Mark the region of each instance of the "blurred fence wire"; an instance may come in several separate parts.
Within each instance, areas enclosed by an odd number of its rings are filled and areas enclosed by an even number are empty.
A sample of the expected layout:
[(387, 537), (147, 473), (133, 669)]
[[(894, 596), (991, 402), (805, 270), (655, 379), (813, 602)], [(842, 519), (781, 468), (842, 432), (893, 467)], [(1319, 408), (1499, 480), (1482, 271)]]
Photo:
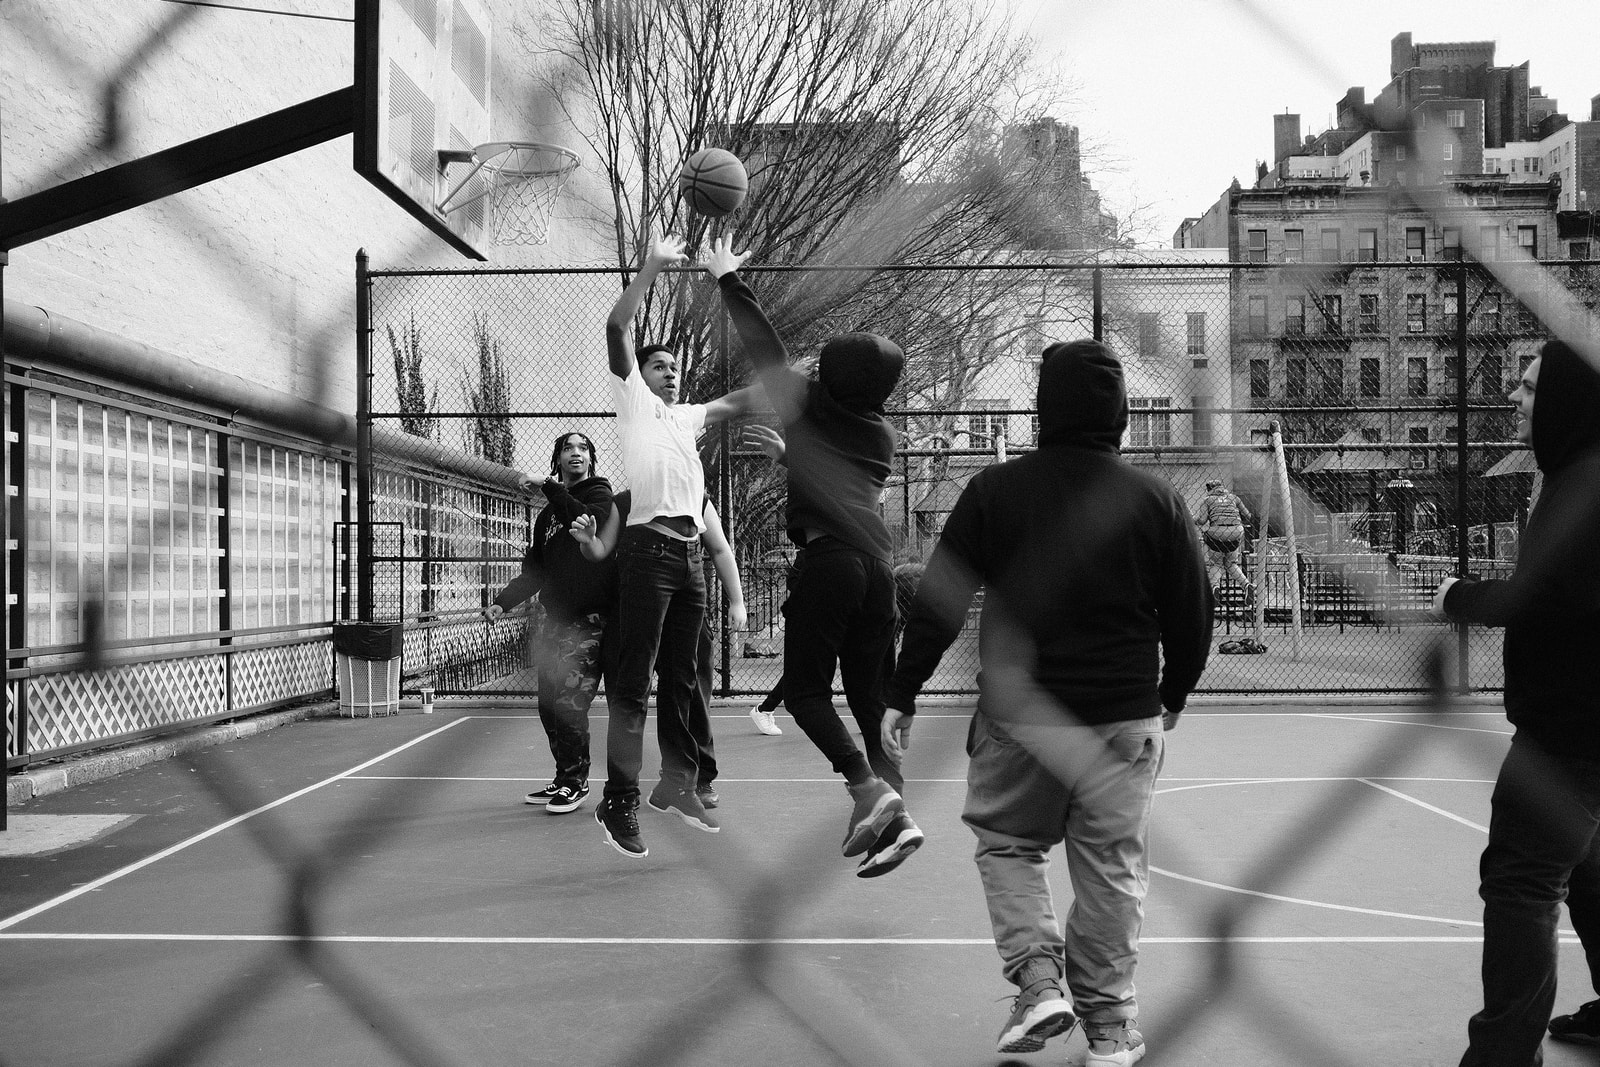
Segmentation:
[[(1219, 574), (1219, 637), (1254, 634), (1269, 647), (1260, 657), (1215, 657), (1202, 692), (1426, 692), (1441, 715), (1459, 692), (1500, 689), (1499, 631), (1462, 631), (1427, 616), (1427, 594), (1446, 575), (1511, 573), (1539, 475), (1513, 436), (1505, 395), (1544, 340), (1561, 336), (1591, 358), (1600, 266), (1458, 253), (1408, 262), (1350, 257), (1306, 263), (1144, 256), (961, 265), (958, 285), (931, 284), (929, 268), (872, 269), (863, 288), (903, 313), (871, 328), (908, 327), (910, 372), (890, 411), (903, 437), (883, 506), (901, 559), (923, 559), (968, 477), (1034, 445), (1036, 360), (1045, 343), (1094, 335), (1124, 358), (1130, 393), (1129, 462), (1155, 469), (1196, 502), (1207, 480), (1221, 479), (1272, 520), (1254, 533), (1243, 567), (1261, 580), (1248, 596)], [(328, 693), (331, 622), (348, 616), (352, 582), (373, 584), (382, 614), (406, 625), (405, 676), (450, 691), (524, 694), (524, 619), (485, 625), (481, 610), (514, 573), (537, 507), (511, 488), (522, 470), (539, 476), (554, 437), (578, 429), (597, 441), (604, 472), (619, 482), (600, 325), (620, 283), (616, 270), (371, 271), (358, 279), (373, 295), (373, 518), (398, 530), (369, 575), (354, 575), (336, 528), (353, 521), (351, 443), (290, 423), (238, 424), (230, 410), (124, 381), (89, 380), (12, 330), (7, 339), (8, 768)], [(200, 1064), (270, 990), (301, 968), (405, 1064), (476, 1063), (440, 1036), (440, 1021), (406, 1010), (375, 975), (340, 956), (322, 918), (363, 854), (392, 840), (426, 806), (426, 794), (396, 781), (347, 821), (312, 837), (217, 756), (192, 760), (200, 788), (246, 828), (277, 869), (284, 902), (264, 954), (127, 1063)], [(625, 1064), (693, 1063), (702, 1037), (748, 997), (774, 998), (842, 1065), (916, 1063), (891, 1018), (858, 1023), (839, 987), (794, 967), (782, 951), (788, 918), (838, 875), (806, 857), (833, 849), (833, 823), (798, 825), (778, 864), (701, 849), (695, 859), (746, 918), (728, 937), (726, 977), (692, 1001), (635, 1021)], [(1221, 1003), (1271, 1005), (1306, 1024), (1273, 1031), (1286, 1059), (1305, 1064), (1351, 1064), (1337, 1034), (1320, 1030), (1239, 961), (1237, 935), (1376, 791), (1355, 779), (1401, 773), (1422, 747), (1390, 746), (1372, 754), (1289, 834), (1257, 844), (1239, 880), (1261, 888), (1195, 918), (1208, 933), (1206, 982), (1143, 1026), (1155, 1050), (1181, 1048)], [(781, 483), (766, 460), (725, 433), (705, 442), (712, 496), (731, 525), (752, 608), (749, 632), (722, 630), (718, 658), (722, 693), (765, 692), (781, 674), (781, 601), (791, 550), (783, 533)], [(141, 65), (199, 14), (180, 6), (105, 85), (102, 137), (75, 148), (85, 167), (115, 148)], [(743, 380), (726, 332), (705, 321), (686, 355), (690, 400), (705, 400)], [(204, 247), (264, 304), (291, 303), (228, 235), (175, 207), (166, 224), (205, 232)], [(762, 272), (750, 272), (782, 324), (815, 341), (783, 311), (802, 305), (808, 272)], [(973, 693), (976, 643), (968, 633), (950, 653), (934, 690)], [(481, 738), (446, 731), (440, 764), (467, 769), (483, 756)], [(339, 323), (307, 330), (311, 368), (334, 367)], [(1317, 47), (1282, 30), (1265, 4), (1241, 5), (1297, 52), (1328, 68)], [(1274, 499), (1263, 436), (1276, 426), (1291, 493)], [(1424, 225), (1474, 233), (1484, 219), (1456, 209)], [(40, 44), (76, 67), (76, 44), (52, 30)], [(1184, 844), (1161, 839), (1163, 864), (1183, 870)], [(328, 382), (311, 381), (302, 400), (327, 401)], [(924, 771), (961, 778), (957, 763)]]

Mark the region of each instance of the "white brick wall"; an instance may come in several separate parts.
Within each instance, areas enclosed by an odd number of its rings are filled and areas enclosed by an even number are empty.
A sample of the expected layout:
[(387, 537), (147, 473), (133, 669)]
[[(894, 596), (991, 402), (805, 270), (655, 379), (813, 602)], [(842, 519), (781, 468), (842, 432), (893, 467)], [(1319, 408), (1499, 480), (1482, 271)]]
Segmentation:
[[(354, 171), (349, 135), (155, 203), (14, 250), (4, 276), (5, 295), (342, 410), (353, 410), (354, 260), (365, 247), (375, 268), (468, 265), (466, 261)], [(11, 200), (338, 89), (352, 82), (352, 23), (121, 0), (4, 0), (0, 10), (0, 192)], [(586, 156), (545, 247), (498, 249), (494, 262), (559, 265), (604, 262), (607, 245), (591, 221), (607, 202), (581, 140), (538, 89), (550, 72), (548, 54), (527, 47), (544, 0), (488, 0), (495, 19), (495, 138), (557, 141)], [(117, 84), (123, 140), (111, 150), (102, 147), (105, 88)], [(349, 17), (353, 0), (273, 0), (284, 10)], [(176, 19), (182, 24), (153, 49), (146, 42)]]

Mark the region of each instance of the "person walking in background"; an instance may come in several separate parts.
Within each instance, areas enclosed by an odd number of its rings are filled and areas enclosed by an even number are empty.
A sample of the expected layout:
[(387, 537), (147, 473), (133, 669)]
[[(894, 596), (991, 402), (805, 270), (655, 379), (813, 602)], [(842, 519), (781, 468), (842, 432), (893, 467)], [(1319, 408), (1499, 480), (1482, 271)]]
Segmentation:
[[(787, 349), (737, 270), (748, 256), (733, 252), (731, 235), (717, 238), (703, 267), (715, 279), (746, 353), (784, 427), (787, 467), (786, 530), (799, 549), (796, 576), (785, 609), (783, 697), (792, 717), (845, 780), (853, 805), (841, 852), (847, 857), (864, 856), (856, 874), (871, 878), (894, 870), (923, 843), (924, 835), (905, 811), (899, 767), (885, 753), (880, 740), (882, 671), (892, 643), (895, 613), (891, 537), (877, 507), (891, 468), (897, 436), (881, 411), (900, 378), (905, 356), (898, 345), (874, 333), (850, 333), (831, 338), (821, 347), (815, 381), (789, 367)], [(857, 748), (831, 700), (836, 669), (867, 751)]]
[(614, 611), (614, 578), (611, 564), (590, 562), (570, 532), (574, 523), (591, 522), (612, 512), (613, 500), (610, 482), (596, 473), (597, 458), (592, 440), (577, 432), (559, 435), (552, 450), (551, 475), (541, 484), (547, 503), (537, 518), (520, 572), (485, 611), (492, 623), (508, 610), (537, 595), (544, 617), (534, 637), (538, 711), (556, 765), (552, 782), (524, 798), (528, 804), (543, 805), (552, 815), (575, 811), (589, 793), (590, 747), (589, 712), (601, 679), (604, 632)]
[(1252, 515), (1241, 499), (1217, 479), (1206, 482), (1206, 493), (1196, 518), (1209, 557), (1208, 572), (1213, 595), (1217, 595), (1224, 573), (1238, 583), (1248, 599), (1251, 595), (1251, 585), (1240, 565), (1246, 524), (1252, 521)]
[[(997, 1041), (1000, 1053), (1034, 1052), (1084, 1019), (1090, 1067), (1126, 1067), (1144, 1054), (1133, 981), (1148, 878), (1147, 840), (1152, 800), (1164, 753), (1164, 730), (1173, 729), (1206, 664), (1212, 631), (1211, 602), (1198, 540), (1185, 503), (1164, 479), (1126, 463), (1119, 452), (1128, 412), (1122, 365), (1097, 341), (1073, 341), (1044, 349), (1037, 392), (1040, 432), (1035, 452), (978, 471), (962, 490), (928, 562), (906, 628), (898, 666), (887, 687), (881, 741), (896, 758), (909, 746), (916, 697), (960, 631), (977, 590), (985, 590), (979, 630), (979, 699), (968, 733), (968, 787), (963, 818), (977, 837), (976, 859), (1005, 976), (1019, 991)], [(1049, 851), (1064, 840), (1073, 900), (1061, 930), (1046, 877)]]
[(692, 827), (714, 834), (720, 828), (696, 794), (699, 770), (688, 721), (697, 675), (696, 657), (706, 598), (702, 561), (704, 474), (696, 446), (699, 433), (710, 424), (742, 414), (754, 405), (754, 389), (739, 390), (705, 404), (678, 404), (680, 361), (668, 346), (653, 343), (634, 356), (634, 318), (662, 270), (685, 261), (681, 239), (670, 237), (651, 242), (640, 268), (617, 301), (606, 321), (606, 342), (622, 461), (632, 495), (632, 507), (617, 544), (618, 606), (615, 624), (617, 665), (608, 693), (607, 784), (596, 814), (607, 842), (630, 859), (649, 855), (637, 821), (646, 704), (654, 675), (659, 675), (656, 712), (669, 721), (657, 729), (673, 742), (662, 751), (663, 779), (650, 796), (653, 806), (674, 812)]
[(1551, 1019), (1556, 994), (1558, 913), (1563, 899), (1585, 950), (1593, 989), (1600, 993), (1600, 670), (1595, 664), (1600, 642), (1600, 570), (1595, 557), (1600, 541), (1600, 373), (1567, 343), (1551, 340), (1528, 366), (1510, 399), (1517, 409), (1516, 439), (1530, 444), (1545, 481), (1520, 542), (1515, 570), (1507, 579), (1448, 578), (1436, 591), (1434, 608), (1456, 621), (1504, 628), (1504, 707), (1515, 732), (1493, 790), (1488, 841), (1480, 861), (1480, 895), (1484, 902), (1482, 977), (1485, 1006), (1468, 1021), (1468, 1045), (1461, 1067), (1539, 1064), (1544, 1032), (1563, 1040), (1600, 1043), (1600, 1001), (1589, 1001), (1572, 1014)]

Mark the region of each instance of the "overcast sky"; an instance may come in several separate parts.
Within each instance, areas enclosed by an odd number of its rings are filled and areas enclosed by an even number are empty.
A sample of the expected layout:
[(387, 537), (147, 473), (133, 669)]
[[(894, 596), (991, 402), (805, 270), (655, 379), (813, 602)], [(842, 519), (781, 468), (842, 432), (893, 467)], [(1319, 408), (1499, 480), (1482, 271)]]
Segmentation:
[(1336, 103), (1350, 86), (1364, 86), (1370, 102), (1388, 81), (1390, 40), (1409, 30), (1415, 43), (1478, 40), (1496, 41), (1495, 63), (1502, 67), (1530, 61), (1530, 78), (1573, 119), (1589, 118), (1589, 99), (1600, 92), (1600, 3), (1595, 0), (1012, 0), (1020, 21), (1077, 84), (1075, 113), (1055, 116), (1073, 123), (1117, 168), (1090, 175), (1112, 209), (1123, 214), (1131, 204), (1148, 205), (1150, 239), (1165, 247), (1183, 217), (1201, 215), (1235, 177), (1249, 187), (1257, 160), (1271, 162), (1273, 113), (1300, 113), (1302, 136), (1331, 127)]

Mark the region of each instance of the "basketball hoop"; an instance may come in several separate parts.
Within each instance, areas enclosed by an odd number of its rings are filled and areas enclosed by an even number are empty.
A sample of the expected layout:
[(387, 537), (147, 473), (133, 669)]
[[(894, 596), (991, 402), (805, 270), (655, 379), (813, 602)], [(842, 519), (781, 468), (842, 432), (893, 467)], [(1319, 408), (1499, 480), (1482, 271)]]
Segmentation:
[(493, 237), (496, 244), (538, 245), (547, 241), (552, 209), (579, 160), (578, 155), (560, 146), (533, 142), (492, 142), (476, 146), (471, 152), (439, 151), (441, 171), (456, 163), (472, 163), (472, 167), (437, 205), (439, 213), (448, 215), (488, 198)]

